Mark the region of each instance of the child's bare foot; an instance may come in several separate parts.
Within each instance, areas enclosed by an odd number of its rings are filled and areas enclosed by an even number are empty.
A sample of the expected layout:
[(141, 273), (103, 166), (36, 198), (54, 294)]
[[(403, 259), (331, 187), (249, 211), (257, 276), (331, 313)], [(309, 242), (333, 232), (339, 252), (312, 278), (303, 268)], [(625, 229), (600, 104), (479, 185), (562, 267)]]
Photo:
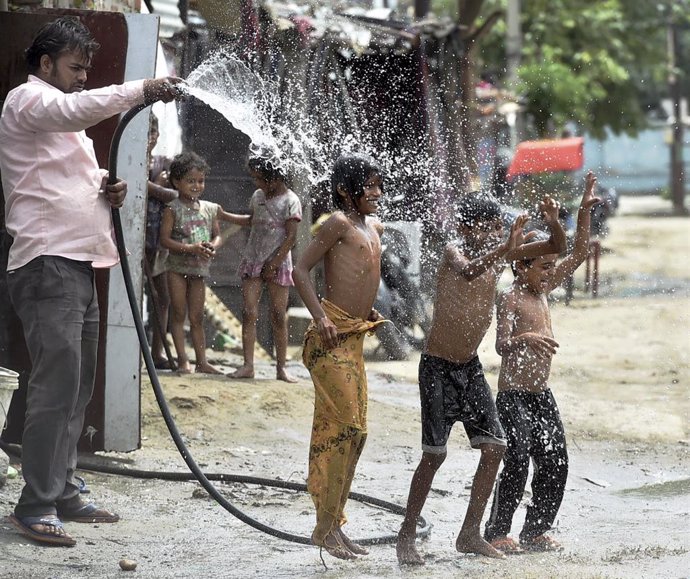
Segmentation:
[(177, 372), (180, 374), (191, 374), (192, 372), (192, 368), (189, 362), (190, 361), (178, 361), (178, 365)]
[(280, 381), (284, 381), (288, 383), (297, 383), (298, 379), (290, 375), (286, 372), (285, 368), (281, 367), (277, 367), (276, 379)]
[(343, 531), (342, 528), (338, 528), (335, 532), (336, 532), (343, 544), (353, 553), (357, 555), (368, 555), (369, 551), (362, 546), (354, 542), (347, 537)]
[(337, 558), (347, 560), (352, 560), (357, 559), (357, 556), (348, 549), (340, 540), (339, 536), (333, 532), (329, 532), (323, 540), (324, 541), (316, 541), (312, 534), (312, 541), (315, 545), (323, 548), (331, 555)]
[(456, 551), (464, 553), (474, 553), (493, 558), (505, 558), (505, 555), (490, 544), (479, 535), (471, 535), (465, 536), (460, 534), (456, 541)]
[(520, 554), (524, 553), (525, 551), (520, 545), (517, 541), (510, 537), (506, 536), (500, 536), (502, 537), (497, 537), (490, 541), (491, 546), (492, 546), (499, 551), (507, 555)]
[(525, 550), (533, 552), (551, 552), (560, 551), (564, 548), (556, 540), (547, 535), (542, 534), (532, 538), (531, 539), (521, 540), (521, 545)]
[(248, 378), (254, 378), (254, 371), (253, 366), (245, 366), (247, 365), (241, 367), (231, 374), (227, 374), (228, 377), (233, 379)]
[(169, 361), (165, 358), (159, 357), (155, 357), (154, 359), (153, 357), (154, 366), (156, 369), (161, 370), (169, 370), (171, 369), (171, 365)]
[(421, 566), (425, 564), (423, 559), (417, 550), (415, 544), (415, 537), (406, 535), (399, 533), (396, 545), (396, 553), (400, 565)]
[(195, 373), (202, 373), (218, 375), (223, 374), (223, 372), (217, 368), (206, 362), (195, 365)]

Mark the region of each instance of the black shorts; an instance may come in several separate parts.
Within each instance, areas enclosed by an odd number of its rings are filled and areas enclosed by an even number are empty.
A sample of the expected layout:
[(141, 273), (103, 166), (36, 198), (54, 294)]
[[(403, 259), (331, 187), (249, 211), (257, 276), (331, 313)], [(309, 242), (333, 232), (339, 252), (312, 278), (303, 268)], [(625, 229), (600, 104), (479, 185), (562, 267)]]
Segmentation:
[(482, 366), (477, 356), (465, 364), (459, 364), (423, 353), (420, 361), (419, 372), (419, 381), (421, 404), (422, 436), (422, 451), (437, 454), (445, 453), (448, 438), (455, 422), (463, 422), (468, 437), (473, 448), (477, 448), (482, 444), (488, 443), (506, 446), (506, 437), (498, 417), (496, 406), (488, 384), (485, 379)]

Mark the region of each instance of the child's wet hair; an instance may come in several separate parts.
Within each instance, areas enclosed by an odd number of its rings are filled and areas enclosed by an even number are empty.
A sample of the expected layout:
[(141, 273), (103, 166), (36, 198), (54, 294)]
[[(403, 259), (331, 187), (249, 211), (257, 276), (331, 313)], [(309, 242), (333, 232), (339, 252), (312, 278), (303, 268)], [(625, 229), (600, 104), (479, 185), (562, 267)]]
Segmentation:
[(499, 203), (492, 195), (477, 191), (473, 191), (462, 197), (455, 205), (457, 222), (466, 227), (471, 228), (482, 222), (493, 221), (502, 217)]
[[(365, 182), (373, 175), (379, 175), (383, 180), (384, 174), (383, 169), (377, 161), (368, 155), (357, 153), (350, 153), (339, 156), (334, 165), (331, 180), (332, 198), (334, 206), (342, 211), (348, 208), (344, 199), (338, 192), (338, 186), (342, 187), (347, 193), (354, 206), (357, 199), (364, 195)], [(383, 193), (383, 184), (381, 188)]]
[(171, 163), (169, 172), (170, 182), (172, 183), (176, 180), (180, 180), (190, 171), (195, 169), (207, 175), (210, 169), (210, 168), (206, 161), (200, 156), (194, 152), (188, 151), (177, 155)]
[(270, 182), (279, 180), (281, 181), (285, 181), (287, 177), (283, 169), (267, 157), (260, 155), (253, 155), (248, 158), (246, 165), (249, 171), (258, 173), (265, 181)]
[[(518, 272), (518, 264), (522, 264), (526, 267), (530, 267), (537, 258), (533, 257), (534, 258), (527, 258), (520, 260), (512, 261), (510, 264), (513, 275), (517, 278)], [(537, 229), (533, 229), (533, 231), (536, 231), (536, 236), (529, 242), (535, 242), (548, 241), (549, 236), (546, 232)]]

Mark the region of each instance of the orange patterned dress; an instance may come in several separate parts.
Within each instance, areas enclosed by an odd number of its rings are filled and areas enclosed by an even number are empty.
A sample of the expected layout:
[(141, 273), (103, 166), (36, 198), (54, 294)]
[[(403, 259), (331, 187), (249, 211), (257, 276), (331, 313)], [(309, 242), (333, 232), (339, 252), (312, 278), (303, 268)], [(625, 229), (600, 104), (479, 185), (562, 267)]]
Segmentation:
[(302, 360), (310, 373), (315, 387), (315, 406), (309, 456), (308, 488), (316, 508), (317, 521), (313, 536), (315, 543), (322, 541), (336, 527), (342, 526), (346, 521), (344, 509), (357, 463), (367, 438), (367, 381), (363, 358), (363, 343), (365, 334), (374, 330), (382, 321), (372, 322), (353, 317), (327, 300), (322, 300), (322, 306), (327, 316), (336, 326), (338, 331), (337, 346), (332, 349), (324, 348), (315, 324), (311, 324), (306, 333)]

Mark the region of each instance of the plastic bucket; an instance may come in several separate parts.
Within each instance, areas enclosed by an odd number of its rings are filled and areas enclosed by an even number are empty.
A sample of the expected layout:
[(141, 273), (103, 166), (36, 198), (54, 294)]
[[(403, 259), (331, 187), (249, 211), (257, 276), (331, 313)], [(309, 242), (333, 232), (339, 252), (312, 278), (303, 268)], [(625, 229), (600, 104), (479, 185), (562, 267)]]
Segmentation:
[(19, 374), (3, 367), (0, 367), (0, 430), (4, 428), (9, 408), (14, 392), (18, 389), (19, 383)]

